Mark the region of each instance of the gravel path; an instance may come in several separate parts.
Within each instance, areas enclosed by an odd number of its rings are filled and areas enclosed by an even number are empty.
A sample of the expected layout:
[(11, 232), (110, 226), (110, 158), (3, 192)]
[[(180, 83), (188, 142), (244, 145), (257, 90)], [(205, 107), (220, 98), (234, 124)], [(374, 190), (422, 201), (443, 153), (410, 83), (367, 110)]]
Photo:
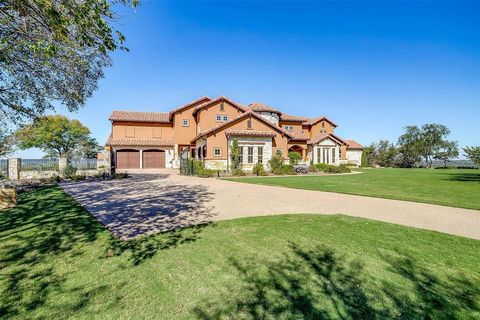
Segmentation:
[(149, 234), (210, 221), (252, 216), (295, 213), (343, 214), (399, 224), (473, 238), (480, 239), (480, 211), (427, 204), (326, 192), (258, 185), (214, 179), (180, 176), (175, 170), (164, 170), (155, 174), (135, 174), (131, 178), (120, 180), (63, 184), (62, 187), (95, 216), (111, 231), (117, 236), (124, 239), (130, 238), (143, 234)]

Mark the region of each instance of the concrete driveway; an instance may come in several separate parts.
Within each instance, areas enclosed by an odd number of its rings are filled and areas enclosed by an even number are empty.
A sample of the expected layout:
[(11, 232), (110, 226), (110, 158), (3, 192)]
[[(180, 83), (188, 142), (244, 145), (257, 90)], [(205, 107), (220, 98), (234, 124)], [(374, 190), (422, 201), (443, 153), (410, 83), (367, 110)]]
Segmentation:
[(473, 238), (480, 239), (480, 211), (411, 202), (316, 191), (257, 185), (214, 179), (180, 176), (175, 169), (148, 174), (144, 173), (134, 174), (130, 179), (62, 184), (63, 188), (119, 238), (126, 239), (143, 234), (149, 234), (212, 221), (251, 216), (300, 213), (343, 214), (399, 224)]

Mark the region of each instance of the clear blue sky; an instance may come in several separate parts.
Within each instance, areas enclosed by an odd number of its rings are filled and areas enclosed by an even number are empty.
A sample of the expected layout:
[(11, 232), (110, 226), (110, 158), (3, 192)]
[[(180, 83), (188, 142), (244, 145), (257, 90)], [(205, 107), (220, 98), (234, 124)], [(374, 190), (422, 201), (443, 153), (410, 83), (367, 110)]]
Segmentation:
[[(243, 104), (258, 101), (271, 105), (285, 112), (310, 117), (326, 115), (338, 124), (337, 134), (344, 138), (352, 138), (364, 144), (384, 138), (395, 141), (405, 125), (433, 122), (445, 124), (452, 130), (451, 139), (458, 140), (461, 146), (480, 144), (480, 2), (359, 2), (180, 2), (144, 1), (135, 12), (122, 9), (123, 18), (118, 26), (125, 34), (130, 53), (118, 52), (113, 55), (114, 66), (108, 69), (96, 92), (83, 109), (73, 115), (88, 126), (100, 143), (104, 143), (110, 132), (109, 114), (115, 109), (143, 111), (166, 111), (203, 95), (215, 96), (224, 95)], [(28, 151), (20, 153), (27, 157), (40, 156), (39, 152)]]

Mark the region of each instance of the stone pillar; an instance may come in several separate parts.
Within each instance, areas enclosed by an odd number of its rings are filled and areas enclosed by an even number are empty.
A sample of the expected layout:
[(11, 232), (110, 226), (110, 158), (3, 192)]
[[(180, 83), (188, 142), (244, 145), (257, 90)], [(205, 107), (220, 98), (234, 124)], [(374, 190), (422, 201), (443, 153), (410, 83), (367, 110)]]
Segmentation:
[(9, 208), (14, 207), (16, 204), (16, 192), (15, 188), (1, 187), (0, 185), (0, 209)]
[(106, 150), (97, 154), (97, 169), (100, 173), (104, 172), (108, 174), (111, 174), (112, 163), (111, 162), (112, 157), (111, 155), (112, 153), (109, 147)]
[(19, 180), (20, 176), (21, 164), (21, 159), (17, 158), (9, 158), (8, 161), (8, 178), (11, 180)]
[(62, 172), (65, 167), (67, 166), (68, 162), (67, 158), (59, 158), (58, 160), (59, 172)]

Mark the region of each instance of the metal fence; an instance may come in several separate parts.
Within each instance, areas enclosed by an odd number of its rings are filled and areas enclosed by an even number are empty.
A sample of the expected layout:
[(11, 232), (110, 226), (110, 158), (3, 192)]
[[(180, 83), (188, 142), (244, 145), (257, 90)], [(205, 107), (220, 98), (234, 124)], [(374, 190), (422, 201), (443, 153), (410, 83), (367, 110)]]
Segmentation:
[(21, 170), (24, 171), (50, 171), (59, 170), (59, 164), (58, 159), (22, 159), (21, 162)]
[(8, 160), (6, 159), (0, 159), (0, 179), (2, 176), (5, 177), (8, 175)]
[(76, 159), (78, 160), (73, 160), (71, 161), (71, 165), (79, 170), (93, 170), (97, 169), (97, 159)]

